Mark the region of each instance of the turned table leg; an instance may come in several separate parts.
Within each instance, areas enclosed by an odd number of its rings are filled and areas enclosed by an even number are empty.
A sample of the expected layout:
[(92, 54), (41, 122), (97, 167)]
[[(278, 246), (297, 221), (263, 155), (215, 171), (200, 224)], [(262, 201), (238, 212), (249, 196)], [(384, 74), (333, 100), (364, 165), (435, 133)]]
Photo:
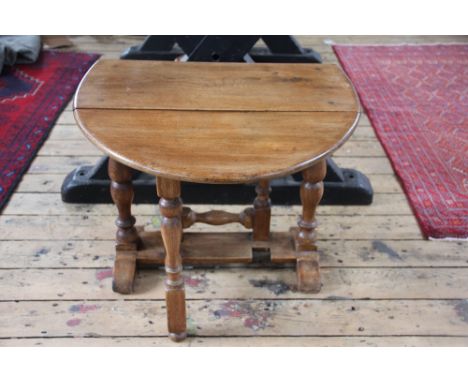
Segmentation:
[(271, 206), (271, 202), (269, 196), (271, 189), (268, 180), (261, 180), (255, 188), (257, 195), (254, 201), (253, 230), (253, 240), (264, 241), (269, 240), (270, 232)]
[(180, 197), (180, 182), (173, 180), (158, 177), (157, 182), (157, 193), (160, 198), (159, 205), (162, 216), (161, 231), (162, 236), (166, 253), (165, 259), (166, 279), (166, 298), (168, 325), (169, 335), (172, 340), (177, 341), (183, 340), (186, 336), (186, 315), (184, 283), (182, 275), (182, 259), (180, 253), (180, 246), (182, 235), (182, 224), (181, 220), (182, 208), (182, 203)]
[(323, 160), (306, 169), (302, 173), (303, 179), (300, 190), (300, 194), (302, 205), (302, 215), (298, 221), (299, 230), (296, 236), (295, 241), (297, 257), (297, 266), (298, 288), (301, 291), (318, 292), (321, 287), (319, 263), (319, 257), (315, 243), (316, 235), (315, 229), (317, 225), (315, 217), (316, 209), (322, 197), (324, 188), (323, 183), (326, 173), (326, 162)]
[(109, 160), (108, 171), (111, 182), (110, 190), (112, 198), (118, 209), (118, 217), (116, 220), (117, 231), (116, 236), (116, 255), (113, 273), (113, 290), (119, 293), (128, 294), (132, 292), (136, 266), (136, 252), (139, 240), (138, 234), (135, 227), (135, 219), (131, 213), (131, 205), (134, 195), (132, 183), (132, 172), (130, 168), (110, 158)]

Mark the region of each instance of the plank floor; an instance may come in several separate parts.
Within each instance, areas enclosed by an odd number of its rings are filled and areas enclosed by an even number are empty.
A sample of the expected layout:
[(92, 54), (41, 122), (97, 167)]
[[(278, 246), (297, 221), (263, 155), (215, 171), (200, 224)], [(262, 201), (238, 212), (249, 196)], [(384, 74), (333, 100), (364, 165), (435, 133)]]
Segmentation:
[[(95, 163), (101, 154), (82, 135), (74, 122), (69, 104), (0, 217), (0, 346), (467, 346), (468, 342), (468, 243), (424, 240), (396, 177), (366, 117), (362, 118), (355, 134), (334, 156), (339, 165), (357, 168), (369, 176), (375, 191), (375, 203), (366, 207), (324, 206), (319, 209), (319, 241), (324, 285), (320, 294), (303, 294), (294, 290), (295, 275), (292, 269), (249, 269), (236, 268), (185, 270), (188, 305), (188, 324), (191, 337), (181, 344), (176, 345), (167, 339), (162, 271), (145, 270), (138, 273), (134, 295), (124, 297), (111, 292), (111, 270), (113, 258), (114, 210), (113, 205), (64, 205), (60, 198), (60, 186), (66, 174), (78, 165)], [(466, 37), (440, 36), (421, 37), (417, 36), (303, 36), (298, 38), (303, 45), (318, 50), (326, 62), (337, 62), (329, 45), (330, 41), (345, 43), (437, 43), (468, 42)], [(100, 53), (107, 57), (117, 57), (124, 49), (141, 41), (141, 37), (76, 36), (71, 38), (75, 47), (66, 49)], [(273, 212), (273, 230), (282, 231), (295, 223), (298, 207), (274, 207)], [(148, 229), (159, 228), (159, 213), (154, 205), (137, 205), (134, 209), (138, 222)], [(206, 231), (211, 227), (195, 225), (191, 230)], [(229, 210), (241, 210), (240, 206), (224, 206)], [(232, 225), (225, 228), (232, 231), (240, 229)]]

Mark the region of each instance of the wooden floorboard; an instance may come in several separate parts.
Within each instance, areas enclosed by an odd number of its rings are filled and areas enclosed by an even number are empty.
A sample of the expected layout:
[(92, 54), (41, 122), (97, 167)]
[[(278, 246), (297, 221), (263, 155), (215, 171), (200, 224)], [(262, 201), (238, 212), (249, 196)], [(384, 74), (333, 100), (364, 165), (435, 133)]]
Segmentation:
[(60, 347), (67, 346), (84, 347), (95, 346), (132, 347), (139, 346), (148, 347), (152, 346), (163, 347), (204, 347), (208, 346), (225, 347), (248, 347), (294, 346), (298, 347), (305, 346), (327, 346), (331, 347), (344, 346), (348, 347), (379, 346), (393, 347), (402, 346), (411, 346), (464, 347), (468, 346), (468, 337), (458, 336), (305, 336), (301, 336), (239, 337), (188, 337), (183, 343), (176, 343), (167, 340), (166, 336), (160, 337), (153, 336), (105, 337), (46, 337), (42, 335), (31, 338), (20, 338), (0, 339), (0, 346), (43, 347)]
[[(332, 336), (345, 335), (352, 336), (370, 334), (377, 336), (438, 336), (442, 335), (459, 336), (467, 336), (466, 324), (461, 313), (466, 305), (466, 300), (352, 300), (285, 300), (281, 299), (269, 300), (223, 300), (212, 299), (208, 300), (187, 300), (187, 330), (192, 337), (197, 335), (214, 337), (233, 336), (253, 337), (272, 336)], [(23, 337), (104, 336), (150, 336), (156, 333), (163, 335), (167, 331), (165, 302), (160, 300), (120, 300), (116, 301), (90, 300), (65, 301), (59, 299), (44, 301), (12, 301), (0, 302), (0, 337)]]
[[(468, 262), (465, 244), (461, 242), (447, 241), (435, 243), (418, 239), (409, 240), (393, 239), (381, 240), (354, 239), (338, 240), (322, 240), (319, 249), (322, 266), (344, 268), (355, 267), (400, 267), (404, 268), (417, 267), (421, 268), (468, 267)], [(23, 269), (52, 268), (56, 269), (85, 268), (102, 268), (111, 267), (113, 263), (113, 237), (106, 240), (53, 240), (48, 239), (36, 240), (17, 240), (5, 239), (0, 241), (0, 269)]]
[[(110, 204), (104, 204), (95, 206), (90, 204), (64, 204), (61, 199), (60, 195), (56, 193), (16, 193), (11, 199), (8, 206), (3, 211), (3, 216), (10, 215), (97, 215), (102, 216), (106, 215), (111, 216), (115, 215), (115, 207)], [(376, 193), (374, 196), (374, 201), (371, 205), (363, 206), (357, 211), (355, 206), (333, 206), (325, 205), (320, 207), (320, 215), (396, 215), (412, 215), (412, 212), (408, 204), (405, 196), (400, 193)], [(146, 204), (135, 204), (133, 211), (134, 214), (140, 216), (150, 216), (159, 215), (159, 211), (156, 205)], [(297, 215), (301, 210), (301, 206), (274, 206), (271, 214), (278, 215)], [(240, 212), (243, 207), (237, 206), (196, 205), (193, 209), (200, 211), (222, 208), (231, 212)]]
[[(401, 187), (367, 117), (363, 116), (354, 135), (333, 157), (340, 166), (357, 168), (368, 176), (375, 190), (374, 201), (370, 206), (321, 206), (319, 210), (319, 241), (323, 278), (323, 290), (317, 294), (304, 294), (294, 290), (294, 269), (269, 269), (233, 267), (185, 270), (190, 337), (184, 343), (175, 345), (166, 338), (163, 274), (160, 269), (138, 271), (134, 295), (121, 296), (111, 292), (111, 269), (113, 260), (114, 210), (113, 205), (65, 205), (60, 198), (60, 187), (65, 175), (79, 165), (94, 164), (100, 157), (99, 151), (87, 142), (75, 124), (70, 102), (58, 119), (55, 127), (0, 217), (0, 346), (468, 346), (468, 243), (459, 241), (445, 242), (424, 240)], [(466, 36), (298, 36), (299, 42), (318, 51), (326, 62), (336, 62), (330, 43), (439, 43), (468, 42)], [(143, 36), (72, 36), (73, 47), (66, 49), (101, 53), (105, 57), (118, 57), (123, 50), (142, 41)], [(273, 231), (284, 231), (295, 224), (299, 206), (273, 208)], [(149, 230), (158, 229), (161, 220), (156, 205), (136, 205), (134, 211), (139, 223)], [(217, 230), (210, 226), (195, 225), (193, 231)], [(235, 224), (224, 227), (228, 232), (241, 230)], [(224, 206), (229, 211), (240, 211), (240, 206)], [(201, 212), (213, 206), (196, 206)]]
[[(232, 269), (192, 270), (186, 277), (186, 295), (188, 300), (227, 299), (257, 299), (328, 300), (424, 299), (428, 300), (449, 299), (462, 300), (468, 293), (468, 267), (442, 268), (360, 268), (324, 267), (322, 274), (323, 287), (318, 294), (299, 293), (295, 287), (296, 277), (293, 269)], [(10, 290), (17, 290), (14, 300), (51, 300), (58, 297), (69, 300), (119, 300), (123, 299), (111, 290), (111, 279), (112, 269), (108, 268), (86, 269), (20, 269), (0, 270), (0, 280), (3, 287), (0, 291), (0, 301), (6, 301), (12, 298)], [(142, 299), (161, 300), (164, 296), (163, 270), (140, 270), (135, 281), (133, 294), (124, 296), (125, 300), (138, 300)]]

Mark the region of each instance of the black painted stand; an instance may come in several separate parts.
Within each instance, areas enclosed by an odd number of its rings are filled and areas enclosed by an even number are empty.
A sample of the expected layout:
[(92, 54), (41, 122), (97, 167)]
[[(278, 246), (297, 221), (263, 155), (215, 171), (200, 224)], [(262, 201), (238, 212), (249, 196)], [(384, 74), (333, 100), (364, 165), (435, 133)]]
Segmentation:
[[(141, 45), (131, 47), (122, 54), (121, 59), (168, 60), (180, 59), (186, 61), (259, 62), (288, 63), (321, 63), (321, 56), (312, 49), (302, 48), (292, 36), (190, 36), (148, 36)], [(267, 48), (253, 47), (259, 39), (263, 40)]]
[[(62, 186), (62, 201), (73, 203), (112, 203), (109, 191), (110, 181), (107, 175), (107, 157), (103, 157), (95, 166), (81, 166), (70, 173), (66, 178)], [(339, 168), (333, 161), (327, 161), (327, 175), (324, 182), (325, 189), (321, 204), (338, 205), (362, 205), (371, 203), (373, 195), (369, 180), (362, 174), (356, 170)], [(255, 184), (199, 184), (182, 182), (182, 193), (184, 202), (190, 204), (250, 204), (255, 196)], [(284, 178), (276, 179), (271, 182), (272, 191), (271, 196), (272, 202), (277, 205), (300, 205), (299, 192), (302, 176), (298, 173)], [(158, 201), (155, 191), (155, 177), (134, 170), (133, 182), (135, 193), (135, 203), (154, 203)]]
[[(174, 60), (189, 61), (255, 62), (321, 63), (321, 59), (318, 53), (310, 49), (304, 49), (290, 36), (148, 36), (141, 45), (132, 47), (123, 53), (122, 59)], [(339, 205), (366, 205), (372, 203), (373, 191), (368, 178), (357, 170), (340, 168), (329, 158), (327, 164), (327, 175), (324, 181), (325, 191), (320, 204)], [(63, 201), (71, 203), (112, 203), (109, 191), (110, 181), (107, 172), (108, 157), (104, 157), (94, 166), (82, 166), (72, 171), (64, 180), (61, 191)], [(182, 183), (182, 193), (185, 204), (250, 204), (255, 194), (254, 184), (226, 185), (213, 185), (190, 183)], [(271, 197), (273, 204), (287, 205), (300, 204), (299, 191), (301, 180), (300, 173), (271, 181), (272, 192)], [(134, 170), (133, 182), (135, 191), (135, 203), (155, 203), (157, 199), (155, 192), (155, 177)], [(253, 47), (261, 37), (267, 48), (259, 48)]]

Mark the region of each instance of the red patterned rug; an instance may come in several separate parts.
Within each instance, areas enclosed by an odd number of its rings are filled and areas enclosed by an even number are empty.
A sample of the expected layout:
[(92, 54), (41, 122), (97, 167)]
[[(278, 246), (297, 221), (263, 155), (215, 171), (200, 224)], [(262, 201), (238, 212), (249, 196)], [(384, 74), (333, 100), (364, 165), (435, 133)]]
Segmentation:
[(356, 88), (368, 116), (401, 182), (426, 238), (468, 238), (468, 44), (450, 45), (351, 46), (339, 45), (333, 47), (342, 65)]
[(17, 65), (12, 68), (5, 68), (0, 77), (0, 212), (44, 141), (47, 137), (57, 118), (72, 96), (79, 82), (88, 69), (99, 56), (94, 54), (43, 51), (37, 63), (26, 65)]

